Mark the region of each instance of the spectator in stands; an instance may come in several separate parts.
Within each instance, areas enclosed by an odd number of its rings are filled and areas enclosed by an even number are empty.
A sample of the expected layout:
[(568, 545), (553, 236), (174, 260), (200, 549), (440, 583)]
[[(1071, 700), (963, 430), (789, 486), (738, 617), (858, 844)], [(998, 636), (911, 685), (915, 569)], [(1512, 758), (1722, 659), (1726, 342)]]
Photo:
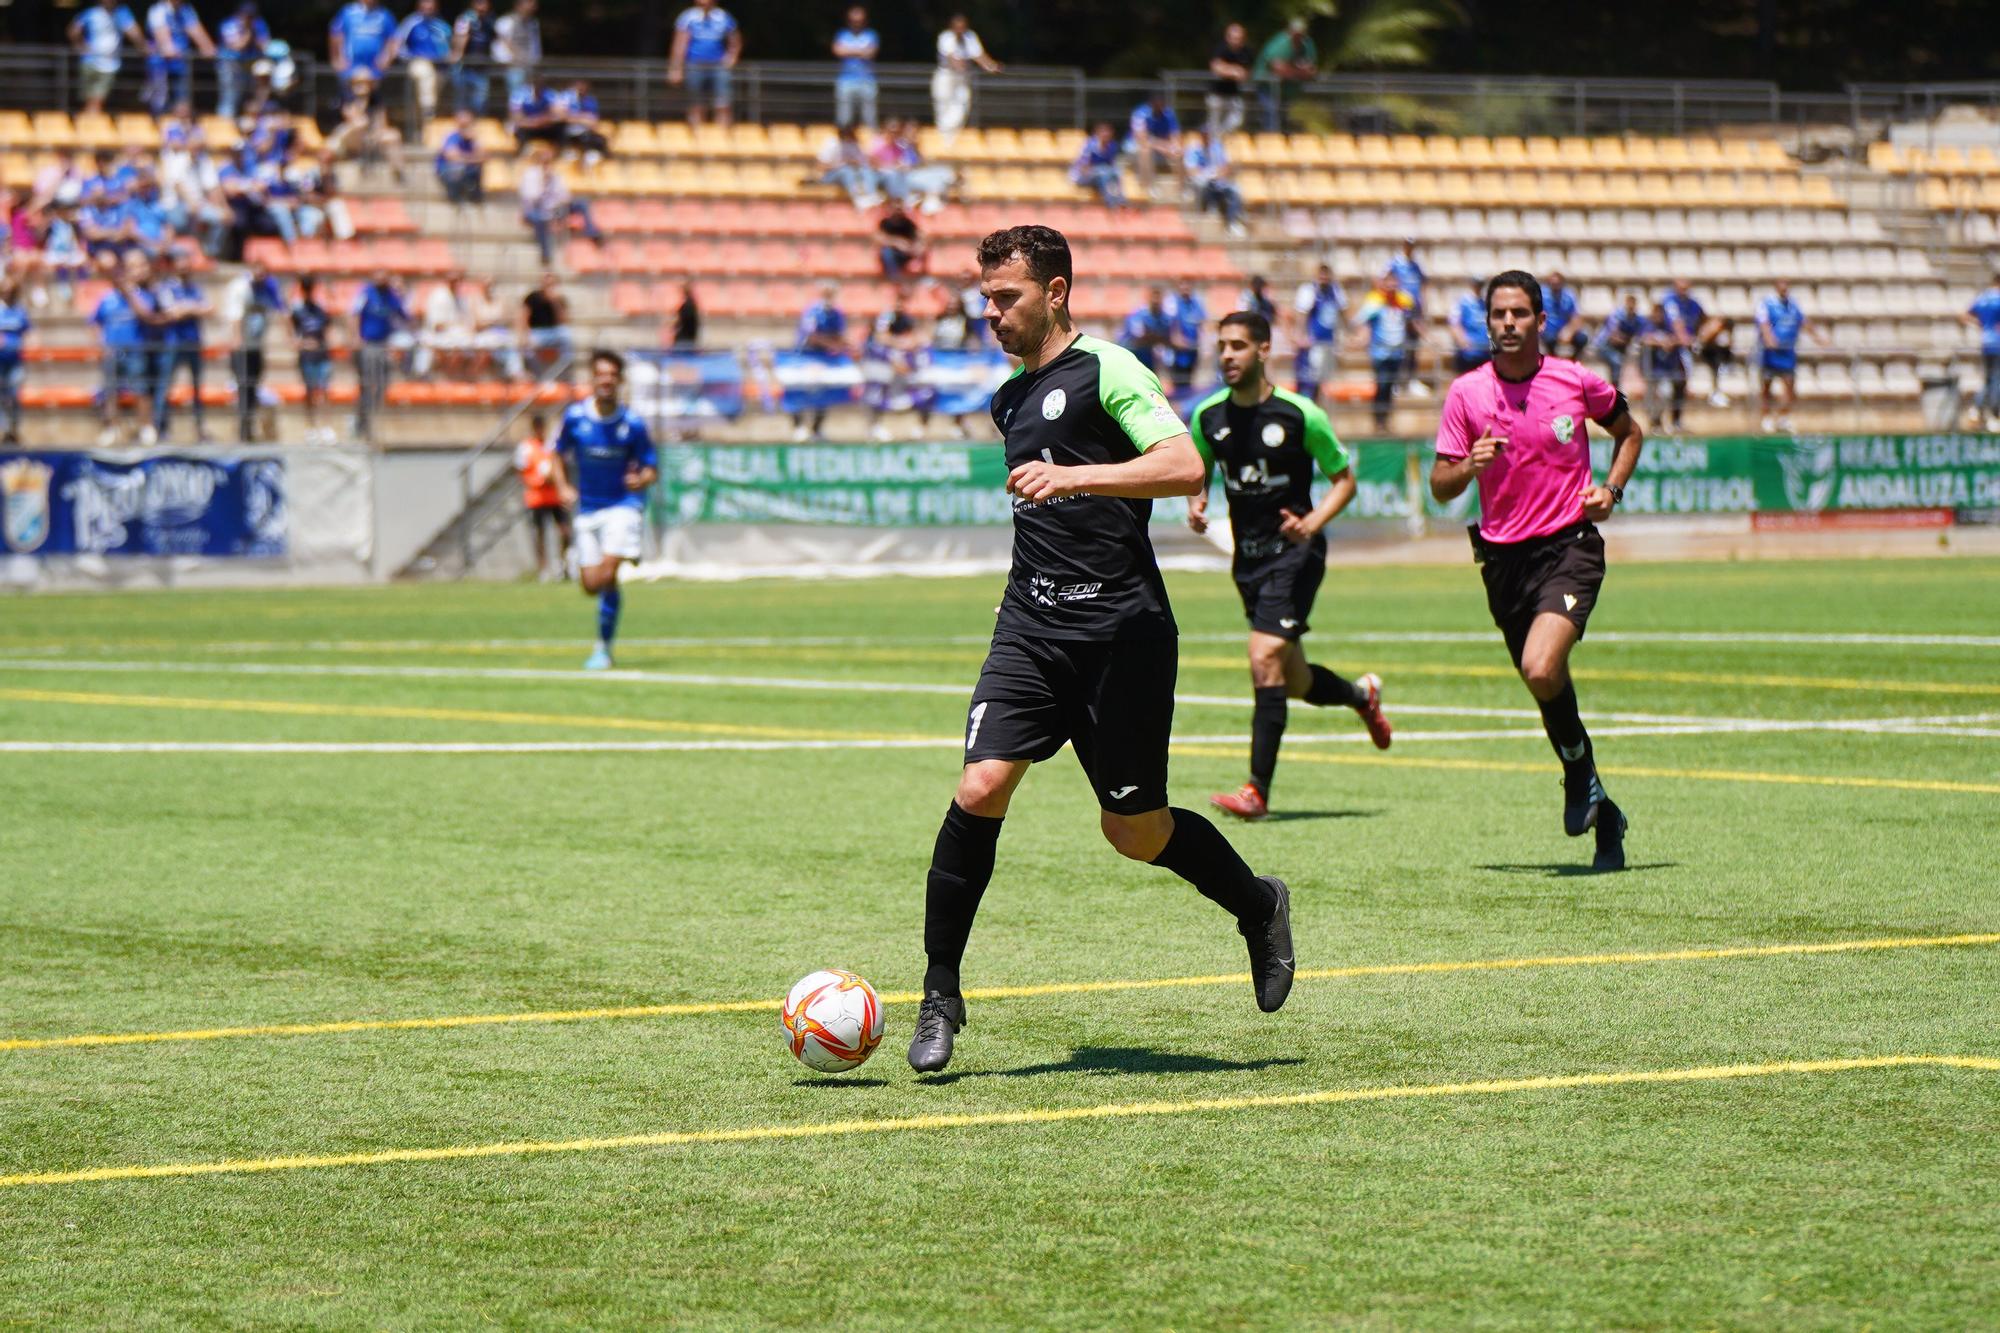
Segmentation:
[[(107, 447), (120, 441), (120, 427), (128, 402), (135, 406), (143, 400), (150, 408), (154, 303), (147, 290), (151, 277), (151, 265), (142, 253), (126, 253), (122, 263), (108, 256), (100, 261), (100, 271), (113, 285), (99, 300), (90, 320), (97, 327), (102, 351), (102, 430), (97, 443)], [(143, 429), (151, 435), (150, 424)]]
[(609, 150), (609, 144), (601, 128), (598, 102), (587, 80), (579, 79), (572, 82), (569, 88), (553, 92), (551, 99), (560, 120), (562, 135), (560, 142), (568, 150), (581, 153), (587, 166), (598, 164)]
[(1252, 274), (1248, 280), (1245, 289), (1239, 294), (1237, 305), (1239, 309), (1256, 313), (1275, 325), (1278, 321), (1278, 308), (1276, 302), (1270, 295), (1266, 279), (1260, 274)]
[(378, 0), (350, 0), (336, 14), (329, 28), (329, 60), (345, 91), (344, 96), (354, 95), (354, 83), (364, 72), (372, 82), (378, 81), (388, 58), (392, 55), (391, 44), (396, 28), (396, 20)]
[(94, 259), (107, 255), (117, 259), (130, 247), (130, 228), (121, 202), (113, 202), (105, 186), (94, 181), (86, 187), (83, 203), (77, 214), (78, 230), (87, 253)]
[[(1416, 255), (1417, 243), (1416, 237), (1405, 237), (1398, 254), (1389, 261), (1387, 271), (1397, 279), (1397, 288), (1408, 301), (1410, 312), (1419, 318), (1425, 313), (1423, 299), (1428, 277)], [(1428, 397), (1429, 389), (1419, 376), (1420, 343), (1417, 323), (1413, 319), (1407, 327), (1409, 341), (1401, 373), (1400, 385), (1415, 397)]]
[(845, 26), (834, 36), (831, 52), (839, 64), (835, 82), (836, 125), (849, 127), (858, 121), (873, 131), (876, 125), (877, 82), (874, 65), (880, 49), (879, 35), (867, 25), (867, 12), (862, 6), (852, 6), (846, 11)]
[(224, 319), (234, 332), (230, 356), (236, 387), (238, 441), (245, 444), (253, 442), (265, 367), (266, 339), (273, 321), (285, 313), (284, 297), (277, 281), (264, 261), (256, 260), (226, 288), (223, 304)]
[(1469, 289), (1458, 298), (1451, 324), (1451, 332), (1456, 345), (1454, 369), (1456, 374), (1462, 375), (1486, 363), (1491, 357), (1490, 333), (1487, 324), (1483, 279), (1475, 277), (1469, 282)]
[(522, 215), (533, 235), (544, 267), (552, 265), (556, 259), (555, 246), (559, 228), (566, 230), (570, 219), (576, 219), (586, 236), (600, 247), (604, 239), (593, 218), (587, 202), (573, 196), (556, 168), (554, 148), (543, 141), (534, 146), (527, 165), (521, 171), (519, 185)]
[(974, 271), (960, 278), (958, 288), (950, 305), (936, 323), (933, 330), (935, 347), (947, 350), (977, 350), (985, 346), (989, 330), (984, 317), (986, 298), (981, 289), (979, 274)]
[(1711, 406), (1728, 407), (1730, 400), (1722, 387), (1721, 375), (1724, 369), (1733, 364), (1736, 358), (1733, 346), (1735, 320), (1729, 317), (1711, 315), (1704, 322), (1698, 338), (1696, 356), (1700, 363), (1709, 369), (1711, 377), (1711, 389), (1708, 400)]
[(436, 159), (436, 172), (448, 202), (455, 205), (484, 203), (483, 172), (487, 156), (475, 139), (475, 117), (469, 108), (456, 111), (454, 126), (441, 143)]
[(1169, 362), (1169, 388), (1176, 393), (1193, 388), (1203, 343), (1207, 334), (1208, 314), (1203, 301), (1190, 280), (1182, 279), (1168, 307), (1172, 323), (1172, 335)]
[(247, 2), (238, 5), (233, 13), (220, 24), (217, 35), (219, 39), (216, 61), (218, 88), (217, 114), (226, 119), (234, 120), (241, 106), (248, 83), (250, 66), (261, 56), (271, 39), (268, 26), (259, 14), (256, 4)]
[[(524, 507), (529, 523), (539, 582), (548, 583), (563, 577), (572, 540), (571, 522), (555, 478), (554, 455), (548, 441), (547, 418), (538, 412), (530, 415), (528, 432), (515, 449), (514, 467), (522, 482)], [(547, 548), (547, 531), (553, 525), (559, 538), (555, 567), (551, 569)]]
[(130, 242), (149, 256), (157, 258), (165, 252), (171, 230), (155, 176), (149, 169), (135, 181), (122, 210)]
[(1982, 391), (1975, 408), (1987, 432), (2000, 431), (2000, 271), (1996, 271), (1988, 288), (1979, 294), (1960, 318), (1962, 324), (1979, 332), (1983, 369)]
[(1171, 176), (1178, 177), (1181, 170), (1181, 138), (1178, 120), (1163, 91), (1155, 91), (1131, 113), (1125, 150), (1133, 158), (1142, 194), (1151, 197), (1156, 173), (1163, 166)]
[(1692, 294), (1690, 280), (1680, 277), (1659, 302), (1665, 312), (1667, 329), (1678, 341), (1683, 353), (1684, 368), (1689, 372), (1697, 359), (1711, 370), (1710, 406), (1726, 408), (1730, 400), (1723, 391), (1720, 378), (1721, 370), (1733, 360), (1733, 321), (1710, 316)]
[(1574, 290), (1568, 287), (1563, 273), (1552, 269), (1543, 282), (1545, 320), (1542, 335), (1542, 349), (1545, 354), (1577, 360), (1588, 343), (1588, 329), (1581, 320), (1578, 299)]
[(184, 249), (171, 250), (152, 289), (160, 323), (155, 335), (158, 342), (153, 397), (153, 426), (162, 441), (171, 437), (169, 397), (179, 369), (186, 367), (192, 390), (193, 417), (199, 444), (213, 442), (207, 430), (202, 399), (203, 359), (203, 321), (213, 310), (194, 276), (191, 259)]
[(230, 216), (218, 257), (232, 262), (240, 258), (246, 241), (253, 236), (281, 236), (280, 225), (268, 205), (264, 183), (235, 157), (224, 160), (217, 173), (218, 187)]
[(1244, 120), (1244, 95), (1256, 57), (1248, 45), (1246, 28), (1240, 23), (1232, 22), (1225, 27), (1221, 40), (1212, 52), (1208, 67), (1212, 78), (1206, 101), (1207, 112), (1206, 133), (1217, 140), (1240, 129)]
[(835, 136), (819, 149), (816, 160), (818, 174), (814, 179), (816, 183), (835, 185), (843, 189), (857, 210), (871, 209), (882, 200), (878, 176), (867, 153), (863, 150), (853, 125), (836, 128)]
[(1183, 170), (1189, 185), (1196, 190), (1199, 207), (1203, 210), (1214, 208), (1222, 218), (1229, 235), (1240, 237), (1246, 234), (1243, 197), (1233, 178), (1233, 169), (1228, 159), (1222, 138), (1203, 131), (1191, 131), (1187, 137), (1187, 145), (1183, 158)]
[(158, 172), (163, 191), (171, 195), (179, 193), (184, 181), (193, 171), (196, 155), (206, 151), (206, 133), (195, 119), (190, 102), (183, 101), (176, 104), (169, 115), (158, 123), (160, 142)]
[(1172, 351), (1174, 339), (1174, 321), (1166, 306), (1166, 294), (1164, 288), (1156, 284), (1148, 288), (1145, 304), (1128, 314), (1120, 328), (1119, 343), (1157, 376), (1163, 371)]
[(1293, 17), (1284, 30), (1268, 40), (1259, 52), (1252, 73), (1264, 113), (1266, 131), (1278, 132), (1286, 129), (1286, 104), (1290, 90), (1318, 77), (1318, 53), (1304, 17)]
[[(831, 281), (820, 286), (820, 299), (802, 313), (797, 330), (796, 350), (829, 358), (847, 358), (852, 354), (847, 341), (847, 318), (837, 305), (838, 287)], [(809, 422), (805, 414), (793, 413), (794, 440), (801, 442), (822, 437), (827, 409), (822, 407), (812, 411)]]
[(531, 142), (544, 142), (561, 147), (566, 138), (566, 125), (552, 92), (541, 78), (537, 77), (515, 89), (510, 93), (508, 127), (521, 151), (525, 151)]
[(1629, 293), (1619, 308), (1613, 311), (1598, 328), (1593, 344), (1594, 349), (1607, 368), (1606, 380), (1615, 388), (1620, 387), (1625, 365), (1635, 347), (1642, 346), (1640, 340), (1646, 328), (1646, 320), (1638, 308), (1638, 296)]
[(287, 166), (285, 174), (296, 192), (296, 206), (300, 234), (310, 237), (320, 236), (322, 230), (339, 240), (353, 239), (355, 229), (345, 204), (339, 194), (335, 158), (330, 150), (323, 150), (316, 158), (308, 155)]
[(676, 305), (667, 346), (678, 350), (698, 350), (701, 344), (701, 313), (694, 286), (690, 280), (682, 284), (680, 301)]
[(566, 297), (562, 293), (555, 273), (544, 271), (537, 287), (529, 290), (523, 297), (521, 319), (522, 339), (528, 373), (536, 378), (555, 372), (556, 368), (573, 356), (574, 346)]
[(100, 114), (121, 66), (120, 52), (125, 41), (141, 50), (147, 49), (148, 43), (128, 8), (117, 0), (96, 0), (71, 21), (66, 31), (71, 44), (79, 54), (79, 90), (84, 114)]
[(1126, 209), (1128, 204), (1123, 188), (1121, 153), (1113, 128), (1109, 123), (1100, 123), (1085, 142), (1069, 173), (1071, 182), (1095, 192), (1104, 206), (1115, 209)]
[(157, 0), (147, 9), (146, 29), (151, 45), (147, 68), (146, 104), (156, 117), (164, 113), (172, 104), (192, 101), (192, 56), (198, 52), (203, 58), (214, 59), (217, 50), (193, 6), (184, 0)]
[(304, 395), (308, 443), (332, 441), (330, 427), (323, 435), (319, 422), (319, 410), (325, 402), (331, 378), (331, 355), (334, 318), (318, 300), (316, 277), (305, 274), (298, 281), (298, 298), (288, 313)]
[(439, 369), (451, 381), (468, 378), (474, 338), (473, 316), (464, 271), (452, 270), (426, 293), (423, 311), (423, 326), (412, 360), (412, 374), (421, 379), (428, 379)]
[(883, 276), (898, 283), (925, 270), (926, 242), (917, 223), (906, 210), (900, 200), (892, 199), (884, 209), (876, 225), (876, 238), (880, 268)]
[(863, 352), (872, 373), (867, 376), (867, 395), (870, 411), (870, 439), (886, 443), (892, 435), (885, 415), (892, 411), (917, 410), (920, 435), (928, 423), (933, 391), (918, 379), (927, 361), (923, 337), (909, 308), (907, 291), (898, 290), (889, 307), (875, 321)]
[(391, 40), (392, 57), (405, 63), (416, 99), (419, 119), (414, 133), (420, 137), (422, 127), (436, 115), (438, 103), (438, 67), (452, 55), (453, 29), (438, 16), (438, 0), (417, 0), (415, 8), (396, 29)]
[(23, 301), (19, 282), (11, 277), (0, 281), (0, 444), (17, 446), (21, 443), (19, 431), (21, 417), (20, 394), (23, 378), (23, 355), (25, 338), (32, 328), (32, 321)]
[(972, 93), (972, 70), (975, 66), (988, 73), (999, 73), (1004, 66), (989, 55), (977, 34), (970, 29), (967, 15), (953, 14), (937, 41), (937, 68), (932, 76), (931, 91), (935, 123), (941, 144), (948, 147), (954, 142), (969, 113)]
[(1389, 268), (1363, 301), (1356, 320), (1363, 332), (1374, 377), (1373, 421), (1377, 433), (1387, 433), (1396, 389), (1403, 379), (1405, 364), (1420, 334), (1420, 315), (1416, 301), (1403, 288), (1394, 267)]
[(50, 207), (47, 224), (42, 240), (42, 260), (44, 271), (54, 285), (56, 302), (65, 307), (73, 300), (75, 283), (88, 276), (90, 261), (76, 227), (76, 207), (69, 204), (57, 204)]
[(494, 22), (491, 12), (491, 0), (470, 0), (468, 6), (453, 23), (450, 53), (454, 111), (471, 111), (476, 116), (484, 113), (490, 90), (488, 67), (491, 61), (494, 35)]
[(1676, 432), (1683, 424), (1689, 365), (1688, 335), (1685, 324), (1677, 319), (1664, 300), (1654, 305), (1640, 339), (1644, 352), (1644, 373), (1647, 399), (1651, 406), (1651, 431), (1663, 431), (1670, 420)]
[(687, 87), (689, 123), (700, 124), (710, 114), (717, 125), (728, 126), (732, 117), (732, 72), (740, 57), (743, 39), (735, 20), (713, 0), (697, 0), (677, 16), (666, 78), (670, 85)]
[(890, 118), (884, 122), (881, 135), (868, 155), (870, 164), (875, 169), (880, 189), (892, 199), (907, 202), (912, 195), (922, 196), (922, 211), (931, 215), (943, 210), (945, 197), (956, 185), (956, 171), (949, 166), (925, 163), (914, 140), (912, 122), (899, 118)]
[(61, 206), (74, 206), (82, 201), (84, 176), (77, 163), (75, 154), (71, 149), (59, 147), (54, 150), (49, 160), (38, 170), (32, 186), (29, 207), (38, 212)]
[(326, 138), (326, 146), (337, 160), (356, 160), (364, 167), (387, 164), (396, 184), (403, 185), (403, 169), (401, 163), (402, 135), (389, 121), (386, 108), (379, 96), (379, 80), (373, 71), (365, 67), (354, 70), (348, 82), (348, 97), (341, 109), (338, 125)]
[(525, 367), (507, 308), (497, 299), (492, 278), (482, 278), (473, 283), (468, 306), (474, 328), (474, 345), (481, 358), (505, 380), (512, 382), (525, 378)]
[(1336, 281), (1330, 264), (1321, 263), (1313, 280), (1301, 283), (1294, 296), (1293, 311), (1299, 321), (1295, 362), (1296, 393), (1317, 402), (1321, 386), (1331, 379), (1337, 359), (1338, 343), (1345, 326), (1346, 296)]
[(1810, 321), (1790, 294), (1789, 282), (1781, 279), (1774, 283), (1774, 294), (1765, 298), (1758, 306), (1756, 319), (1760, 340), (1760, 390), (1762, 415), (1761, 428), (1767, 433), (1775, 429), (1789, 432), (1793, 430), (1791, 415), (1797, 398), (1796, 380), (1799, 337), (1804, 333), (1824, 347), (1827, 341), (1819, 327)]
[(413, 322), (400, 290), (386, 269), (377, 269), (356, 296), (350, 311), (356, 326), (357, 409), (353, 424), (356, 437), (372, 442), (375, 422), (385, 399), (393, 367), (393, 339), (411, 328)]
[(513, 8), (494, 23), (491, 57), (503, 69), (510, 98), (538, 77), (543, 54), (542, 41), (537, 14), (537, 0), (515, 0)]

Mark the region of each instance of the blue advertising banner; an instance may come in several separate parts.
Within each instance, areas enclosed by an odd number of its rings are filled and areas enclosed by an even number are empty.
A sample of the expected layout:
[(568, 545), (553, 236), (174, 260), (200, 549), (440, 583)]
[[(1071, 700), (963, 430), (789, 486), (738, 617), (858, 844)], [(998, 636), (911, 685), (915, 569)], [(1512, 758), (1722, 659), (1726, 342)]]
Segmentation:
[(992, 393), (1012, 374), (1012, 362), (997, 349), (963, 350), (936, 349), (927, 353), (928, 361), (917, 377), (937, 393), (931, 409), (945, 416), (982, 415), (989, 411)]
[(279, 459), (165, 455), (127, 461), (86, 453), (0, 451), (0, 552), (33, 555), (280, 557), (288, 553), (285, 464)]
[(853, 401), (858, 395), (863, 379), (860, 367), (854, 358), (813, 352), (779, 351), (772, 356), (773, 374), (781, 390), (781, 410), (792, 414), (842, 406)]
[(633, 408), (649, 420), (683, 422), (720, 419), (734, 420), (742, 414), (746, 400), (744, 371), (738, 358), (733, 351), (642, 351), (629, 354), (636, 363), (631, 377)]

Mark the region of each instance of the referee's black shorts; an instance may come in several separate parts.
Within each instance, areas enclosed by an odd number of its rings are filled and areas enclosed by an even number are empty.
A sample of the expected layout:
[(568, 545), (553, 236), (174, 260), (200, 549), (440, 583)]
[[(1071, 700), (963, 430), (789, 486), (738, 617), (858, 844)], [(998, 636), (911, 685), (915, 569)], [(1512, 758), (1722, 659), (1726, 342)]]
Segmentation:
[(1039, 762), (1054, 756), (1067, 741), (1074, 749), (1103, 810), (1130, 816), (1166, 807), (1168, 755), (1178, 660), (1177, 639), (1082, 641), (1034, 638), (1003, 631), (996, 633), (972, 696), (967, 719), (965, 761), (998, 760)]
[(1576, 625), (1581, 639), (1606, 573), (1603, 539), (1594, 525), (1586, 521), (1551, 535), (1515, 543), (1486, 542), (1475, 526), (1469, 529), (1493, 620), (1503, 633), (1513, 662), (1519, 667), (1530, 628), (1537, 616), (1547, 611), (1563, 615)]
[(1310, 630), (1309, 615), (1325, 574), (1327, 545), (1322, 537), (1302, 545), (1289, 545), (1279, 554), (1252, 561), (1236, 560), (1233, 575), (1251, 630), (1295, 641)]

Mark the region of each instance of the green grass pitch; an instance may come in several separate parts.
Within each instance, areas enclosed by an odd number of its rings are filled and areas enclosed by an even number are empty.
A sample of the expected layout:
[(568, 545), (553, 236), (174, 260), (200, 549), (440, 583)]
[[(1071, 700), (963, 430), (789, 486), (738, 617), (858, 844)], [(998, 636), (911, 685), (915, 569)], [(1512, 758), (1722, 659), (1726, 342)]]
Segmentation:
[[(2000, 562), (1942, 561), (1613, 565), (1578, 675), (1610, 790), (1631, 812), (1630, 873), (1581, 876), (1590, 846), (1560, 835), (1558, 771), (1490, 626), (1471, 566), (1337, 570), (1321, 595), (1311, 656), (1344, 672), (1380, 671), (1398, 742), (1378, 757), (1351, 715), (1296, 707), (1269, 823), (1226, 830), (1255, 866), (1292, 882), (1301, 968), (1311, 969), (1279, 1016), (1255, 1011), (1230, 922), (1176, 878), (1112, 855), (1069, 755), (1037, 769), (1017, 799), (965, 970), (968, 986), (1033, 991), (979, 999), (948, 1075), (920, 1080), (903, 1063), (919, 973), (922, 881), (999, 578), (629, 588), (620, 676), (579, 675), (594, 609), (571, 589), (487, 586), (49, 597), (0, 605), (0, 1323), (29, 1326), (432, 1327), (1976, 1327), (2000, 1322)], [(1242, 780), (1249, 700), (1233, 589), (1221, 574), (1169, 578), (1184, 631), (1174, 797), (1188, 806)], [(814, 1079), (781, 1046), (773, 1001), (802, 973), (849, 966), (892, 995), (884, 1048), (851, 1076)], [(77, 1181), (79, 1171), (224, 1162), (276, 1168)], [(249, 1033), (94, 1045), (61, 1039), (233, 1029)], [(390, 1027), (390, 1020), (559, 1013), (569, 1018)], [(1563, 965), (1429, 970), (1409, 965), (1554, 958)], [(1966, 1063), (1826, 1064), (1904, 1056), (1978, 1057)], [(425, 1161), (415, 1150), (489, 1146), (504, 1152)], [(1904, 946), (1809, 952), (1791, 946), (1888, 940)]]

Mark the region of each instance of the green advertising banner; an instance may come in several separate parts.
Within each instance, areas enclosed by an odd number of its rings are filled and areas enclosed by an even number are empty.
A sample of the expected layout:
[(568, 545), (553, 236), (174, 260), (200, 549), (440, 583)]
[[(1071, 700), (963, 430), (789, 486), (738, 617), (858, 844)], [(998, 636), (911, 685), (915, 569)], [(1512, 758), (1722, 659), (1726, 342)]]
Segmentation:
[[(1003, 452), (998, 444), (916, 443), (900, 445), (737, 445), (675, 446), (661, 450), (662, 478), (654, 497), (654, 518), (662, 524), (771, 523), (881, 527), (1004, 525), (1011, 520)], [(2000, 436), (1944, 434), (1847, 436), (1667, 438), (1649, 440), (1625, 496), (1624, 513), (1673, 515), (1773, 513), (1807, 514), (1893, 510), (1989, 511), (2000, 507)], [(1410, 520), (1416, 501), (1432, 522), (1467, 522), (1477, 513), (1474, 490), (1445, 506), (1430, 499), (1426, 480), (1431, 460), (1429, 441), (1374, 441), (1350, 445), (1358, 482), (1349, 518)], [(1592, 445), (1594, 469), (1602, 477), (1610, 461), (1611, 444), (1599, 440)], [(1155, 521), (1178, 521), (1185, 510), (1175, 501), (1155, 505)]]

